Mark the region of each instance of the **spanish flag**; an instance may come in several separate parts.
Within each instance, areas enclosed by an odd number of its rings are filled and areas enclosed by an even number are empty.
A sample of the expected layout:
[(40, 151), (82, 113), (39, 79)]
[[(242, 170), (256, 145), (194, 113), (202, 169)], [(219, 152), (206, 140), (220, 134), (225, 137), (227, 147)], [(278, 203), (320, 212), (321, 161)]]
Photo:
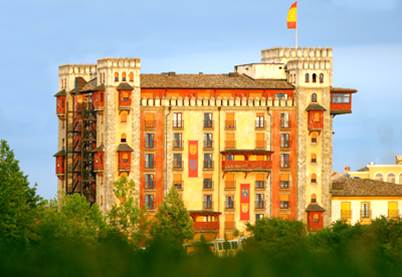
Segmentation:
[(288, 29), (296, 29), (297, 27), (297, 1), (291, 5), (291, 6), (288, 12), (287, 25)]

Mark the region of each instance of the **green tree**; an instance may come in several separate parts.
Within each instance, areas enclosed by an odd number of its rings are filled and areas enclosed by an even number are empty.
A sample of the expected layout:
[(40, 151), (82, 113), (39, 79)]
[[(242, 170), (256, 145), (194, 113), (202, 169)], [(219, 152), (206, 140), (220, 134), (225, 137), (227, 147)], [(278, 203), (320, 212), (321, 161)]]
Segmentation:
[(136, 197), (135, 184), (133, 180), (130, 180), (126, 177), (121, 177), (114, 183), (114, 193), (119, 202), (114, 205), (113, 206), (108, 215), (109, 223), (112, 230), (123, 235), (126, 238), (135, 245), (143, 244), (147, 240), (148, 228), (148, 222), (146, 218), (145, 211), (139, 208), (138, 203), (138, 198)]
[(41, 239), (72, 240), (77, 240), (89, 242), (95, 242), (105, 234), (106, 224), (103, 216), (96, 204), (90, 204), (85, 197), (79, 194), (74, 194), (72, 195), (65, 195), (63, 198), (60, 209), (59, 209), (56, 201), (49, 201), (43, 208), (40, 217), (40, 221), (37, 227), (38, 233)]
[(163, 241), (177, 246), (182, 245), (185, 241), (193, 238), (192, 220), (189, 214), (184, 205), (184, 204), (177, 191), (173, 186), (167, 194), (163, 202), (160, 206), (155, 216), (155, 221), (152, 227), (152, 235), (155, 240)]
[(36, 215), (36, 208), (41, 200), (36, 194), (36, 190), (34, 187), (30, 187), (27, 177), (21, 170), (19, 166), (19, 162), (16, 160), (13, 152), (5, 140), (0, 140), (0, 239), (6, 240), (13, 239), (11, 240), (28, 241), (33, 237), (33, 225)]

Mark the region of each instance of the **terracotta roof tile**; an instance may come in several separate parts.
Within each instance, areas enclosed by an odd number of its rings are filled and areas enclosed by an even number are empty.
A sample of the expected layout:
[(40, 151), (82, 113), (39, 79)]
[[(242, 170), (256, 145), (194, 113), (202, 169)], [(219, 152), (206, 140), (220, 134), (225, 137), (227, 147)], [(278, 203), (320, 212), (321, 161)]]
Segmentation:
[(122, 84), (121, 82), (117, 88), (117, 90), (133, 90), (134, 88), (129, 84), (125, 82), (122, 82)]
[(306, 111), (326, 111), (326, 109), (322, 106), (316, 103), (311, 103), (306, 109)]
[(333, 196), (402, 196), (402, 185), (373, 180), (370, 179), (352, 178), (345, 176), (332, 180), (332, 187), (331, 191)]
[(165, 73), (161, 74), (141, 74), (141, 88), (198, 88), (206, 89), (210, 88), (231, 89), (294, 89), (294, 87), (285, 80), (263, 80), (259, 79), (257, 80), (237, 73), (223, 74), (186, 74)]
[(133, 152), (133, 149), (126, 143), (123, 143), (119, 144), (118, 149), (117, 147), (117, 152)]

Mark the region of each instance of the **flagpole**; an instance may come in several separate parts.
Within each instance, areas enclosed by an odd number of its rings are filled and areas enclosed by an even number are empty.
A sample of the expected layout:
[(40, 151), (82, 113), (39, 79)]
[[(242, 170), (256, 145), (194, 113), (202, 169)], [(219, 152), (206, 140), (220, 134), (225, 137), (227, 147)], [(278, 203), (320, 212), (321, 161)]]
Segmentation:
[(299, 6), (300, 0), (297, 1), (297, 6), (296, 21), (295, 37), (296, 49), (297, 50), (298, 48), (298, 41), (299, 37), (298, 37), (299, 21)]

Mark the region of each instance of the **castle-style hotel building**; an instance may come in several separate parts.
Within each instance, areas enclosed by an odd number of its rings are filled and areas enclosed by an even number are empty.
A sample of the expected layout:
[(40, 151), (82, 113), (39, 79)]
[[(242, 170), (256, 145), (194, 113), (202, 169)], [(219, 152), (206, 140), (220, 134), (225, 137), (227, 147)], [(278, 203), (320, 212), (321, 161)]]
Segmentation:
[(172, 185), (178, 190), (193, 220), (195, 232), (214, 234), (218, 237), (244, 231), (246, 224), (264, 217), (277, 217), (302, 220), (314, 231), (331, 223), (330, 187), (332, 167), (332, 121), (335, 115), (351, 113), (352, 95), (357, 90), (332, 87), (332, 48), (276, 48), (261, 51), (261, 62), (234, 66), (234, 72), (223, 74), (179, 74), (172, 72), (157, 74), (143, 74), (140, 70), (140, 60), (136, 58), (104, 58), (91, 65), (62, 65), (59, 69), (60, 91), (56, 94), (59, 123), (59, 152), (55, 154), (59, 197), (66, 193), (83, 193), (90, 202), (96, 202), (105, 212), (116, 202), (113, 192), (114, 182), (122, 175), (135, 181), (139, 197), (139, 204), (151, 213), (155, 212)]

